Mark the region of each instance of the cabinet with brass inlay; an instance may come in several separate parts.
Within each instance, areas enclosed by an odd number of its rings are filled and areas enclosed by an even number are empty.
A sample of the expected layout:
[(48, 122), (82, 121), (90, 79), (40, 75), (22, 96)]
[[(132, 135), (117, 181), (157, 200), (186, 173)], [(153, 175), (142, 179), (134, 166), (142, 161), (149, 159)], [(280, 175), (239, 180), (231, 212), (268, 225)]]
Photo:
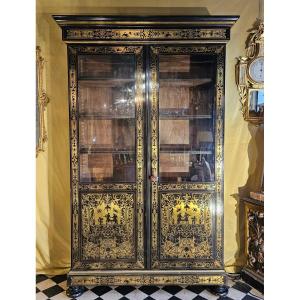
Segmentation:
[(230, 37), (230, 29), (239, 17), (232, 16), (145, 17), (53, 16), (57, 23), (61, 26), (64, 40), (68, 45), (68, 62), (70, 125), (71, 196), (72, 204), (72, 265), (68, 276), (69, 292), (73, 297), (81, 293), (80, 285), (165, 284), (202, 284), (222, 286), (225, 282), (223, 255), (223, 170), (225, 47)]

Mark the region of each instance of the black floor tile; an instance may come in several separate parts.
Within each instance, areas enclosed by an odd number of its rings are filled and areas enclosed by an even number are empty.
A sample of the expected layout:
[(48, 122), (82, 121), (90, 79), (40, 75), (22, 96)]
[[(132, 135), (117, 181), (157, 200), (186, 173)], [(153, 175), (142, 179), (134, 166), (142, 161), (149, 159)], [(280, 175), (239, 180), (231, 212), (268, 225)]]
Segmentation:
[(116, 291), (123, 295), (125, 295), (135, 290), (136, 288), (132, 286), (119, 286), (115, 288)]
[(40, 291), (36, 286), (36, 293), (40, 292)]
[(188, 286), (185, 288), (197, 294), (199, 294), (206, 289), (205, 288), (204, 286), (196, 285), (192, 285)]
[(171, 286), (164, 286), (162, 289), (167, 292), (173, 295), (174, 295), (183, 289), (183, 287), (170, 285)]
[(49, 278), (45, 275), (41, 274), (40, 274), (36, 276), (36, 283), (42, 282), (43, 281)]
[(243, 298), (241, 299), (244, 300), (257, 300), (260, 298), (253, 297), (249, 295), (247, 295)]
[(138, 288), (140, 289), (138, 290), (140, 290), (144, 293), (148, 295), (150, 295), (154, 293), (159, 290), (159, 287), (155, 286), (142, 286)]
[(175, 296), (172, 296), (172, 297), (167, 300), (181, 300), (181, 299)]
[(51, 277), (51, 281), (52, 280), (58, 284), (66, 280), (67, 280), (67, 275), (65, 274), (63, 275), (58, 275)]
[(206, 298), (202, 297), (199, 295), (196, 296), (196, 297), (191, 300), (208, 300)]
[(61, 287), (57, 285), (54, 286), (42, 291), (46, 296), (50, 298), (64, 291), (65, 290)]
[(251, 286), (250, 286), (247, 284), (240, 281), (238, 281), (231, 287), (245, 293), (246, 294), (252, 289)]
[(108, 286), (97, 286), (93, 288), (92, 287), (91, 291), (99, 296), (100, 296), (112, 290), (112, 288)]

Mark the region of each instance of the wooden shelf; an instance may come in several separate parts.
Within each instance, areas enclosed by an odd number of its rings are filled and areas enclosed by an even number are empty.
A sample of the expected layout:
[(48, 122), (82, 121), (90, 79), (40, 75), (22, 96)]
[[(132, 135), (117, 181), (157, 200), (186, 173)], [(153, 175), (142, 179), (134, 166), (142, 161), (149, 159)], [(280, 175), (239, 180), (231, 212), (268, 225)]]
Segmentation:
[(77, 80), (79, 85), (83, 85), (86, 87), (96, 87), (94, 86), (101, 87), (115, 87), (122, 86), (125, 84), (131, 83), (133, 84), (135, 83), (135, 79), (134, 78), (130, 79), (118, 78), (82, 78)]
[(135, 119), (135, 116), (133, 115), (111, 115), (95, 114), (81, 113), (78, 115), (80, 119), (105, 119), (109, 120), (114, 119)]
[(182, 119), (186, 120), (201, 119), (212, 119), (212, 115), (182, 115), (170, 114), (160, 113), (159, 116), (160, 119), (174, 119), (178, 120)]
[(173, 79), (169, 79), (171, 78), (165, 79), (161, 78), (159, 81), (160, 87), (192, 87), (207, 84), (213, 81), (212, 80), (211, 78), (192, 79), (177, 79), (179, 78)]
[(180, 153), (180, 154), (184, 153), (197, 155), (198, 154), (206, 154), (210, 155), (214, 153), (213, 152), (209, 150), (208, 151), (202, 150), (168, 150), (164, 149), (159, 151), (161, 153), (171, 153), (169, 154)]
[(86, 146), (81, 146), (79, 152), (82, 153), (98, 153), (121, 154), (135, 154), (135, 150), (133, 148), (129, 149), (119, 150), (108, 148), (95, 147), (91, 146), (92, 147)]

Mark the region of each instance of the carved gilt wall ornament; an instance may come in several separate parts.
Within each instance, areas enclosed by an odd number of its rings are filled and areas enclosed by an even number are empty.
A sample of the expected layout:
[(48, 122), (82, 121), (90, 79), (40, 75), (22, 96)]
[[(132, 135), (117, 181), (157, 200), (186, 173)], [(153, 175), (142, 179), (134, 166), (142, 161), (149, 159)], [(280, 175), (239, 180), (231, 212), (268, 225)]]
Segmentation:
[(45, 150), (44, 145), (47, 140), (47, 135), (45, 123), (45, 113), (46, 107), (49, 102), (49, 98), (46, 94), (44, 87), (44, 69), (45, 59), (41, 55), (41, 49), (38, 45), (36, 48), (36, 157), (38, 153)]
[(242, 106), (242, 113), (245, 120), (255, 125), (259, 125), (263, 123), (264, 115), (264, 24), (262, 20), (258, 20), (256, 26), (250, 32), (246, 42), (246, 56), (242, 56), (238, 58), (238, 62), (236, 66), (236, 82), (238, 89)]

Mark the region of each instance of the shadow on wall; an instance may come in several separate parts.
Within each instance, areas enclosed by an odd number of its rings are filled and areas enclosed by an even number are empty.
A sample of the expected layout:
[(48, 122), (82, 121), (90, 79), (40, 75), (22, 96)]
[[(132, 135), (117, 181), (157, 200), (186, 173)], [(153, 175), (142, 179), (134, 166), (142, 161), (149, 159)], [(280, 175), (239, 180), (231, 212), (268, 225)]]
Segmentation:
[(237, 217), (237, 228), (236, 237), (238, 248), (238, 250), (235, 255), (236, 263), (238, 272), (242, 269), (246, 262), (245, 251), (245, 232), (244, 203), (239, 199), (249, 196), (250, 191), (260, 191), (261, 189), (263, 172), (264, 158), (264, 126), (262, 125), (257, 127), (249, 123), (248, 128), (251, 135), (251, 138), (248, 145), (248, 158), (249, 160), (248, 177), (246, 184), (243, 186), (238, 188), (238, 193), (231, 195), (236, 201), (236, 205), (235, 210)]

